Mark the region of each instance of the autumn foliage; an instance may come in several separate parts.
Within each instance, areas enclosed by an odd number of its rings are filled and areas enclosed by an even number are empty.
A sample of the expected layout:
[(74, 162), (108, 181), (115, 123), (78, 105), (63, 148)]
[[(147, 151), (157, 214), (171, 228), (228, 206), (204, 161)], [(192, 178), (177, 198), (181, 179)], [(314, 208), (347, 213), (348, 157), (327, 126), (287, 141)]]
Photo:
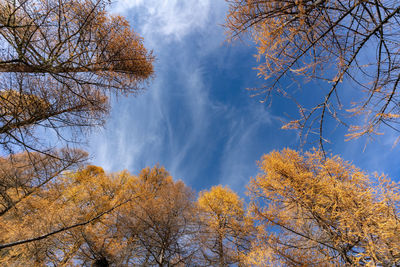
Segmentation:
[(153, 55), (143, 46), (143, 39), (133, 31), (125, 18), (108, 14), (106, 9), (110, 2), (101, 0), (35, 1), (16, 1), (2, 0), (0, 4), (0, 41), (2, 45), (0, 56), (0, 140), (3, 149), (12, 153), (27, 151), (41, 152), (51, 154), (52, 145), (41, 137), (38, 131), (49, 131), (65, 143), (81, 141), (82, 133), (94, 126), (102, 125), (109, 110), (108, 98), (110, 94), (135, 94), (141, 90), (153, 73)]
[[(384, 175), (369, 174), (337, 156), (330, 156), (318, 149), (303, 153), (288, 149), (270, 152), (259, 161), (260, 173), (249, 181), (246, 201), (228, 187), (219, 185), (197, 193), (181, 180), (175, 180), (163, 166), (148, 167), (135, 174), (125, 171), (110, 173), (98, 166), (88, 165), (87, 153), (75, 147), (83, 138), (85, 131), (103, 124), (109, 109), (109, 94), (136, 94), (153, 74), (153, 54), (144, 47), (142, 38), (132, 30), (126, 18), (108, 14), (109, 0), (0, 0), (0, 266), (400, 266), (400, 186)], [(382, 124), (392, 127), (400, 118), (398, 105), (399, 63), (398, 55), (399, 43), (390, 38), (398, 37), (400, 7), (393, 1), (301, 1), (231, 0), (226, 24), (233, 39), (248, 31), (258, 47), (259, 74), (273, 84), (260, 93), (278, 92), (288, 97), (288, 92), (278, 85), (286, 74), (328, 81), (329, 87), (323, 102), (308, 110), (299, 105), (301, 118), (287, 123), (286, 128), (300, 128), (306, 135), (315, 130), (312, 122), (319, 118), (317, 132), (322, 144), (325, 116), (329, 114), (341, 123), (339, 85), (346, 77), (355, 80), (365, 97), (363, 101), (348, 111), (355, 115), (363, 115), (366, 122), (362, 125), (350, 127), (350, 138), (375, 133)], [(361, 61), (360, 56), (365, 48), (376, 45), (377, 65)], [(370, 78), (366, 83), (359, 81), (364, 77)]]
[(245, 211), (244, 202), (233, 191), (226, 187), (218, 186), (214, 186), (208, 191), (203, 191), (199, 193), (198, 203), (200, 219), (203, 229), (200, 239), (201, 249), (206, 265), (211, 266), (226, 266), (236, 264), (240, 266), (243, 262), (244, 255), (249, 251), (252, 232), (252, 224), (250, 219), (246, 216)]
[(303, 266), (358, 265), (372, 265), (393, 266), (400, 263), (399, 212), (399, 185), (385, 176), (369, 175), (336, 156), (324, 158), (322, 153), (316, 150), (304, 154), (288, 149), (265, 155), (260, 162), (260, 174), (251, 180), (248, 187), (250, 201), (247, 205), (237, 194), (227, 187), (217, 186), (199, 193), (198, 199), (194, 199), (194, 192), (181, 181), (175, 181), (163, 167), (146, 168), (136, 175), (125, 172), (107, 174), (101, 167), (88, 166), (75, 172), (68, 171), (61, 173), (54, 179), (22, 198), (0, 216), (1, 233), (0, 253), (2, 265), (60, 265), (65, 266), (107, 264), (113, 266), (184, 266), (188, 265), (205, 266), (269, 266), (274, 265)]
[[(258, 89), (256, 94), (262, 95), (266, 101), (271, 95), (276, 93), (293, 99), (299, 110), (299, 116), (287, 124), (285, 128), (299, 129), (305, 139), (311, 134), (316, 134), (322, 143), (324, 139), (328, 121), (334, 119), (336, 123), (348, 127), (348, 137), (352, 138), (380, 133), (384, 129), (397, 130), (399, 115), (398, 103), (399, 71), (400, 62), (398, 58), (399, 44), (399, 29), (400, 7), (397, 1), (320, 0), (316, 1), (280, 0), (226, 0), (230, 6), (226, 21), (226, 26), (229, 37), (235, 39), (248, 33), (257, 47), (257, 57), (260, 63), (257, 68), (259, 75), (267, 81), (264, 87)], [(305, 95), (306, 91), (298, 93), (297, 83), (301, 87), (310, 80), (319, 82), (312, 84), (312, 90), (322, 96), (316, 105), (305, 105), (300, 97)], [(351, 83), (355, 89), (352, 100), (341, 91), (343, 81)], [(348, 118), (356, 116), (357, 120), (352, 120)]]
[(399, 184), (390, 181), (387, 177), (375, 175), (371, 176), (338, 157), (325, 158), (320, 151), (312, 151), (303, 155), (295, 151), (287, 149), (280, 152), (273, 152), (263, 157), (260, 166), (262, 173), (250, 181), (249, 194), (252, 199), (250, 209), (253, 219), (259, 222), (256, 251), (252, 252), (255, 259), (261, 257), (271, 264), (296, 265), (306, 266), (351, 265), (393, 266), (399, 264), (400, 260), (399, 248), (400, 240), (398, 219), (400, 214), (399, 203), (400, 199)]
[[(54, 253), (61, 257), (65, 248), (58, 250), (59, 244), (50, 245), (51, 240), (46, 238), (73, 228), (91, 223), (122, 204), (115, 199), (112, 192), (106, 191), (99, 179), (106, 175), (93, 169), (72, 177), (70, 172), (76, 172), (87, 158), (87, 153), (74, 147), (85, 140), (84, 135), (94, 127), (103, 125), (109, 110), (109, 94), (135, 94), (141, 90), (153, 73), (153, 55), (143, 46), (143, 39), (133, 31), (125, 18), (108, 14), (107, 7), (112, 3), (101, 0), (83, 0), (49, 1), (35, 0), (19, 1), (1, 0), (0, 5), (0, 202), (0, 218), (8, 223), (1, 225), (1, 250), (11, 246), (47, 239), (41, 243), (33, 243), (25, 247), (35, 255), (15, 250), (2, 253), (1, 260), (14, 259), (16, 265), (37, 264), (44, 262), (43, 253)], [(98, 190), (100, 199), (94, 199), (95, 193), (88, 189)], [(113, 190), (120, 190), (120, 187), (114, 186)], [(110, 179), (103, 183), (113, 183)]]

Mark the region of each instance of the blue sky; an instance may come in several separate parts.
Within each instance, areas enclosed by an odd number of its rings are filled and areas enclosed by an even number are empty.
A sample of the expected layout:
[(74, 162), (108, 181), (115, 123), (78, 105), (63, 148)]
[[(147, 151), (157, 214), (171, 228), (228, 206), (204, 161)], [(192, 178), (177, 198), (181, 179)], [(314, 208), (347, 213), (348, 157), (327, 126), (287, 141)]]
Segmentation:
[[(111, 11), (127, 17), (136, 32), (143, 36), (147, 48), (154, 51), (156, 57), (155, 68), (155, 77), (144, 92), (137, 96), (121, 97), (112, 100), (112, 110), (105, 128), (91, 134), (88, 149), (92, 157), (92, 163), (101, 166), (108, 171), (118, 171), (126, 169), (133, 173), (137, 173), (143, 168), (158, 163), (166, 167), (175, 179), (181, 179), (196, 190), (202, 190), (217, 184), (227, 185), (242, 194), (250, 177), (258, 173), (256, 162), (263, 154), (288, 147), (296, 149), (299, 143), (295, 131), (281, 130), (282, 121), (288, 121), (288, 116), (297, 116), (297, 111), (292, 102), (275, 97), (270, 106), (260, 103), (257, 98), (252, 98), (246, 88), (261, 86), (264, 82), (257, 78), (256, 71), (252, 69), (257, 65), (254, 46), (249, 42), (226, 43), (223, 26), (227, 7), (225, 1), (201, 0), (123, 0), (113, 4)], [(333, 126), (329, 128), (331, 144), (326, 145), (328, 150), (354, 163), (361, 168), (370, 171), (384, 172), (397, 180), (400, 169), (398, 162), (399, 146), (393, 147), (393, 142), (396, 137), (395, 133), (388, 133), (365, 146), (366, 139), (344, 142), (344, 130)], [(315, 101), (318, 95), (312, 92), (317, 84), (305, 84), (301, 92), (303, 102)], [(304, 149), (311, 148), (308, 144)]]

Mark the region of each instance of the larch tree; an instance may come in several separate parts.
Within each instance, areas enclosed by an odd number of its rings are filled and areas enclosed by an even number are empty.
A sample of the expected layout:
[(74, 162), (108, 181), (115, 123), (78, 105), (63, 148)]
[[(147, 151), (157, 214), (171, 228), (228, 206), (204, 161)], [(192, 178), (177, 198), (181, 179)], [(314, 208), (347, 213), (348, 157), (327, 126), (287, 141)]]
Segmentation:
[(126, 211), (120, 218), (118, 226), (127, 240), (131, 240), (131, 244), (135, 248), (132, 253), (136, 256), (130, 259), (129, 264), (141, 266), (184, 266), (193, 264), (197, 259), (198, 246), (194, 240), (195, 235), (199, 230), (195, 213), (195, 204), (193, 200), (193, 192), (181, 181), (174, 181), (168, 172), (162, 167), (154, 166), (156, 167), (144, 169), (138, 176), (137, 193), (138, 197), (123, 207)]
[(60, 140), (75, 141), (76, 135), (71, 134), (71, 129), (80, 130), (104, 123), (104, 117), (109, 109), (108, 94), (133, 93), (138, 92), (153, 72), (152, 62), (154, 57), (143, 46), (142, 39), (130, 27), (128, 22), (123, 17), (110, 15), (105, 11), (110, 2), (103, 0), (34, 0), (1, 0), (0, 5), (0, 142), (7, 154), (19, 148), (45, 153), (52, 153), (48, 141), (40, 138), (45, 131), (47, 137), (51, 134)]
[(400, 226), (399, 222), (400, 208), (400, 186), (384, 176), (371, 176), (336, 156), (325, 158), (322, 152), (312, 151), (303, 155), (293, 150), (286, 149), (280, 152), (273, 152), (264, 156), (260, 162), (261, 173), (249, 183), (249, 194), (251, 198), (250, 211), (258, 227), (257, 237), (247, 258), (250, 264), (300, 266), (336, 266), (340, 265), (359, 266), (396, 266), (400, 264)]
[[(6, 248), (0, 250), (0, 264), (5, 265), (29, 266), (38, 265), (71, 266), (78, 264), (84, 266), (95, 266), (124, 265), (134, 247), (122, 234), (117, 227), (120, 215), (123, 211), (123, 206), (136, 197), (135, 190), (138, 178), (126, 172), (114, 174), (106, 174), (101, 167), (93, 166), (88, 166), (78, 171), (66, 173), (37, 190), (16, 204), (16, 208), (0, 218), (1, 232), (1, 246)], [(30, 242), (14, 242), (16, 241), (25, 240)], [(46, 234), (46, 238), (37, 239)], [(105, 265), (95, 265), (101, 263)]]
[[(231, 38), (235, 38), (249, 32), (258, 48), (257, 56), (260, 62), (257, 69), (260, 76), (267, 80), (267, 84), (258, 90), (256, 94), (264, 95), (266, 101), (274, 92), (294, 100), (299, 109), (299, 117), (286, 124), (284, 128), (300, 129), (301, 136), (305, 139), (312, 133), (317, 135), (321, 146), (323, 146), (327, 121), (332, 118), (349, 129), (348, 138), (355, 138), (365, 135), (371, 136), (386, 128), (390, 128), (398, 132), (398, 126), (400, 115), (399, 103), (400, 61), (399, 57), (400, 41), (400, 5), (398, 1), (388, 0), (367, 1), (363, 0), (226, 0), (230, 7), (227, 17), (226, 27)], [(314, 84), (314, 90), (320, 91), (323, 96), (318, 104), (312, 105), (301, 102), (296, 84), (301, 84), (308, 80), (319, 80), (319, 84)], [(350, 82), (356, 89), (352, 98), (341, 90), (343, 80)], [(286, 82), (289, 77), (296, 82)], [(349, 117), (355, 116), (359, 120), (355, 121)]]
[(37, 153), (22, 153), (14, 155), (12, 158), (0, 158), (0, 217), (2, 216), (12, 209), (25, 198), (33, 194), (55, 178), (59, 176), (62, 172), (72, 168), (76, 168), (86, 160), (87, 153), (79, 150), (69, 150), (67, 151), (59, 150), (57, 154), (57, 158), (63, 158), (67, 160), (61, 161), (53, 157)]
[[(135, 94), (140, 91), (153, 73), (153, 55), (144, 48), (143, 39), (133, 31), (124, 17), (110, 15), (106, 10), (110, 2), (102, 0), (0, 0), (0, 7), (0, 199), (0, 217), (7, 217), (17, 211), (17, 205), (23, 205), (24, 201), (42, 193), (51, 181), (56, 180), (67, 170), (76, 169), (87, 157), (86, 153), (73, 148), (78, 143), (83, 140), (83, 133), (95, 126), (102, 125), (109, 110), (108, 97), (112, 94)], [(32, 235), (29, 239), (14, 240), (8, 244), (3, 239), (0, 248), (35, 239)], [(28, 221), (35, 216), (34, 211), (21, 214), (21, 220)], [(45, 233), (41, 232), (36, 238), (42, 239), (64, 227)], [(97, 218), (97, 216), (78, 223), (87, 223)]]
[[(196, 207), (192, 191), (181, 181), (175, 181), (163, 167), (146, 168), (137, 176), (124, 172), (113, 174), (106, 174), (101, 167), (88, 166), (78, 171), (65, 173), (16, 204), (16, 208), (0, 218), (0, 255), (0, 265), (36, 265), (73, 266), (77, 264), (84, 266), (179, 266), (194, 265), (202, 263), (199, 253), (199, 244), (196, 238), (200, 229), (197, 218)], [(25, 239), (30, 242), (13, 242)], [(41, 239), (35, 237), (48, 235)], [(24, 218), (23, 214), (31, 214)]]
[(237, 194), (228, 188), (220, 186), (214, 186), (208, 191), (203, 191), (199, 193), (199, 197), (197, 203), (199, 207), (200, 221), (202, 225), (202, 229), (200, 232), (199, 239), (202, 255), (204, 260), (203, 265), (208, 266), (228, 266), (235, 264), (239, 266), (243, 265), (244, 255), (249, 251), (252, 234), (252, 221), (246, 215), (243, 200), (240, 199)]

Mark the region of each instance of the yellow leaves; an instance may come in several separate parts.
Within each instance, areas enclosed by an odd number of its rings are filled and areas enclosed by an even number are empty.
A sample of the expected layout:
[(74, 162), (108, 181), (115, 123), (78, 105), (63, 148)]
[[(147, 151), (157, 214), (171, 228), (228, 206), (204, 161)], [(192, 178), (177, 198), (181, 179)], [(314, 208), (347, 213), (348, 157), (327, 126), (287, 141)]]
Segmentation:
[[(106, 244), (111, 254), (118, 252), (124, 242), (114, 239), (117, 233), (110, 233), (116, 222), (115, 215), (108, 211), (117, 207), (121, 210), (123, 206), (119, 206), (136, 197), (135, 192), (131, 187), (137, 185), (137, 177), (130, 175), (125, 172), (117, 173), (112, 175), (106, 174), (102, 168), (95, 166), (87, 166), (86, 168), (73, 172), (65, 172), (58, 177), (19, 202), (15, 208), (4, 216), (0, 216), (0, 225), (5, 224), (8, 228), (1, 228), (0, 233), (2, 243), (34, 237), (52, 232), (59, 229), (90, 220), (106, 212), (105, 214), (84, 227), (73, 228), (69, 230), (50, 237), (42, 241), (19, 246), (12, 250), (12, 255), (17, 252), (23, 255), (23, 262), (30, 265), (29, 255), (39, 255), (49, 262), (54, 259), (48, 255), (46, 251), (53, 255), (57, 255), (57, 261), (68, 261), (75, 256), (87, 241), (92, 250), (99, 249)], [(16, 261), (11, 256), (5, 259), (8, 264)], [(34, 251), (30, 248), (43, 246), (43, 251)]]
[(379, 117), (381, 117), (385, 119), (396, 119), (400, 118), (400, 114), (392, 113), (379, 113), (374, 116)]
[[(225, 25), (230, 39), (235, 39), (249, 32), (257, 50), (256, 57), (260, 64), (256, 69), (259, 77), (269, 81), (258, 90), (258, 94), (269, 98), (272, 91), (279, 94), (284, 90), (298, 107), (304, 122), (300, 125), (286, 125), (286, 129), (298, 129), (303, 139), (308, 139), (315, 130), (321, 144), (326, 141), (323, 133), (326, 132), (323, 126), (328, 113), (341, 124), (347, 128), (346, 115), (336, 112), (348, 104), (350, 96), (341, 96), (336, 91), (347, 85), (342, 81), (353, 80), (359, 92), (351, 95), (359, 99), (362, 108), (351, 114), (365, 120), (360, 130), (350, 132), (349, 139), (367, 135), (379, 134), (379, 128), (387, 126), (396, 131), (400, 116), (396, 111), (398, 95), (398, 80), (391, 77), (398, 77), (397, 69), (400, 64), (399, 59), (391, 60), (398, 52), (400, 46), (387, 38), (381, 38), (379, 43), (372, 37), (378, 26), (382, 35), (392, 36), (398, 38), (399, 34), (395, 29), (399, 28), (399, 21), (394, 18), (398, 11), (398, 6), (393, 6), (391, 1), (383, 3), (377, 2), (366, 4), (366, 1), (347, 1), (345, 6), (342, 1), (321, 0), (315, 1), (289, 0), (285, 1), (275, 0), (261, 0), (257, 1), (241, 0), (227, 0), (229, 7)], [(299, 97), (297, 89), (310, 80), (324, 82), (319, 88), (326, 92), (320, 102), (306, 109), (302, 106), (309, 106), (309, 101), (303, 101), (308, 97)], [(391, 10), (383, 17), (376, 17), (376, 10), (380, 9)], [(363, 14), (371, 14), (371, 18), (365, 22)], [(374, 53), (371, 58), (362, 57), (366, 53)], [(387, 69), (388, 64), (396, 67)], [(292, 77), (293, 83), (288, 82)]]
[(225, 216), (243, 216), (243, 203), (236, 194), (226, 187), (218, 186), (213, 186), (210, 191), (203, 191), (199, 193), (198, 201), (200, 208), (206, 212), (211, 213), (218, 217)]
[(268, 244), (264, 242), (260, 242), (258, 243), (254, 242), (252, 245), (252, 248), (249, 253), (245, 255), (244, 259), (244, 263), (248, 266), (258, 266), (262, 267), (267, 266), (282, 266), (285, 264), (284, 263), (277, 260), (276, 250), (275, 252), (272, 247), (268, 246)]
[(30, 118), (34, 114), (39, 114), (48, 112), (50, 105), (48, 102), (35, 95), (28, 94), (19, 92), (15, 90), (9, 90), (5, 91), (0, 91), (0, 113), (4, 116), (11, 116), (15, 118), (21, 118), (25, 119)]
[(199, 208), (200, 220), (205, 226), (204, 232), (208, 233), (200, 237), (201, 243), (203, 248), (203, 254), (207, 254), (208, 265), (213, 265), (217, 264), (222, 265), (243, 262), (250, 243), (249, 239), (253, 229), (251, 220), (245, 216), (243, 202), (238, 195), (228, 188), (220, 185), (214, 186), (208, 191), (204, 191), (200, 192), (197, 202)]
[(228, 187), (224, 187), (220, 186), (214, 186), (208, 191), (203, 191), (199, 193), (198, 204), (201, 211), (205, 213), (205, 215), (203, 219), (205, 223), (215, 230), (221, 232), (219, 233), (225, 234), (225, 230), (231, 228), (240, 227), (240, 224), (243, 223), (244, 217), (244, 212), (243, 201), (238, 197), (236, 193), (232, 192)]
[[(135, 92), (143, 87), (145, 82), (153, 73), (153, 55), (143, 46), (143, 39), (131, 29), (127, 20), (120, 16), (111, 16), (106, 10), (111, 1), (103, 0), (80, 0), (16, 1), (4, 0), (0, 4), (1, 35), (3, 39), (5, 53), (1, 54), (0, 67), (1, 73), (10, 73), (8, 81), (1, 84), (0, 116), (3, 120), (0, 129), (4, 133), (11, 127), (19, 129), (28, 126), (42, 126), (54, 130), (59, 137), (68, 140), (68, 134), (64, 134), (61, 129), (98, 125), (103, 123), (104, 117), (108, 110), (108, 102), (105, 92), (126, 93)], [(43, 149), (30, 144), (25, 144), (25, 139), (40, 139), (31, 132), (21, 134), (19, 142), (36, 150)], [(8, 117), (12, 116), (22, 121), (10, 126)], [(10, 84), (13, 88), (6, 88)]]
[(294, 69), (296, 68), (290, 68), (290, 70), (291, 72), (296, 74), (299, 75), (304, 74), (309, 68), (309, 66), (304, 66), (302, 67)]
[(137, 253), (134, 261), (141, 265), (154, 265), (156, 264), (165, 265), (186, 256), (194, 245), (192, 238), (194, 234), (192, 229), (196, 229), (194, 223), (197, 218), (192, 200), (192, 192), (183, 182), (179, 181), (175, 182), (167, 171), (163, 167), (155, 166), (156, 167), (143, 169), (138, 176), (134, 189), (136, 193), (136, 197), (121, 209), (118, 217), (120, 222), (119, 228), (124, 237), (130, 239), (130, 243), (131, 251)]
[(36, 255), (42, 265), (51, 262), (55, 265), (65, 262), (77, 262), (88, 265), (100, 259), (119, 266), (134, 259), (135, 264), (144, 265), (175, 263), (181, 260), (189, 265), (194, 263), (190, 259), (195, 258), (195, 265), (206, 266), (240, 264), (256, 266), (289, 265), (311, 265), (324, 266), (352, 264), (366, 265), (371, 264), (392, 265), (399, 261), (400, 256), (392, 252), (400, 250), (400, 226), (398, 222), (400, 197), (399, 184), (393, 182), (386, 176), (376, 174), (372, 177), (337, 156), (326, 157), (318, 150), (302, 153), (287, 149), (263, 156), (259, 164), (261, 171), (259, 175), (251, 180), (248, 189), (251, 200), (247, 213), (243, 200), (229, 188), (220, 185), (199, 193), (196, 203), (193, 198), (192, 191), (181, 181), (175, 181), (163, 167), (144, 168), (137, 177), (125, 172), (109, 174), (98, 166), (89, 166), (74, 172), (65, 172), (52, 182), (18, 203), (15, 209), (0, 218), (0, 234), (3, 242), (40, 235), (70, 224), (90, 219), (113, 207), (118, 207), (86, 225), (63, 232), (44, 240), (11, 249), (2, 263), (16, 263), (17, 257), (23, 263), (31, 262), (28, 255)]
[(360, 125), (350, 125), (348, 131), (349, 133), (345, 135), (347, 141), (354, 139), (356, 139), (362, 136), (366, 135), (370, 136), (371, 135), (383, 135), (383, 133), (382, 132), (378, 132), (378, 129), (375, 128), (375, 125), (369, 124), (365, 124), (367, 125), (358, 126)]
[(117, 73), (121, 72), (127, 74), (134, 80), (143, 81), (153, 73), (153, 69), (152, 65), (153, 59), (152, 54), (147, 52), (142, 42), (142, 38), (137, 35), (131, 28), (127, 20), (120, 16), (107, 16), (103, 14), (102, 18), (98, 20), (96, 36), (97, 42), (99, 47), (97, 55), (97, 63), (101, 69), (108, 65), (110, 69), (105, 71), (113, 71)]
[[(313, 258), (325, 264), (352, 263), (354, 256), (354, 260), (362, 258), (362, 262), (366, 264), (371, 262), (371, 256), (377, 262), (392, 261), (388, 257), (389, 249), (386, 244), (400, 241), (400, 237), (397, 233), (400, 226), (393, 227), (399, 211), (394, 211), (393, 207), (382, 199), (399, 199), (398, 193), (399, 187), (387, 182), (387, 178), (382, 178), (375, 182), (366, 174), (347, 162), (336, 156), (326, 158), (318, 151), (307, 152), (303, 155), (292, 150), (286, 149), (280, 152), (275, 151), (263, 157), (259, 164), (263, 172), (250, 182), (249, 190), (252, 201), (250, 208), (253, 218), (262, 222), (265, 232), (270, 225), (279, 227), (283, 232), (279, 234), (264, 235), (257, 237), (275, 250), (287, 255), (290, 259), (305, 263), (309, 261), (301, 256), (301, 252), (313, 253)], [(339, 257), (337, 261), (327, 256), (322, 248)], [(343, 244), (349, 244), (353, 249), (343, 252), (342, 248)], [(310, 250), (303, 250), (302, 246), (314, 248)], [(314, 247), (318, 243), (321, 248)], [(347, 257), (342, 257), (345, 252)], [(374, 236), (371, 240), (370, 234)]]

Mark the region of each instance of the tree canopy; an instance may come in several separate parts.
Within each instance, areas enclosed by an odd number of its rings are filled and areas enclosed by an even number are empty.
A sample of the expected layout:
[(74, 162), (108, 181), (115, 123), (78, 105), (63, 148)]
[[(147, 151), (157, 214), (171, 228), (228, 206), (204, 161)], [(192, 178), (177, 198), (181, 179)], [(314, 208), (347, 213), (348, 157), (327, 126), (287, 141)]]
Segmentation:
[[(163, 167), (144, 168), (137, 176), (126, 172), (108, 173), (98, 166), (85, 166), (76, 171), (63, 172), (43, 186), (35, 189), (16, 202), (0, 219), (0, 264), (13, 265), (112, 266), (273, 266), (277, 265), (294, 266), (360, 265), (393, 266), (400, 264), (399, 244), (400, 186), (384, 175), (368, 174), (337, 156), (325, 157), (321, 151), (315, 150), (305, 153), (286, 149), (265, 154), (259, 163), (261, 172), (249, 182), (247, 203), (228, 187), (218, 186), (199, 192), (196, 199), (193, 191), (181, 181), (175, 181)], [(15, 195), (16, 187), (8, 190), (10, 199)], [(23, 192), (27, 186), (21, 185), (18, 192)]]
[[(397, 1), (320, 0), (316, 1), (303, 1), (291, 0), (285, 1), (263, 0), (259, 1), (247, 0), (227, 0), (230, 7), (227, 17), (226, 25), (229, 36), (233, 38), (239, 37), (245, 33), (249, 33), (257, 46), (257, 57), (261, 64), (257, 69), (260, 76), (267, 80), (266, 86), (258, 89), (257, 94), (264, 95), (265, 101), (274, 92), (293, 99), (299, 108), (299, 117), (286, 124), (284, 128), (300, 129), (303, 138), (307, 138), (310, 133), (317, 134), (321, 146), (325, 137), (326, 123), (329, 117), (349, 128), (348, 138), (355, 138), (365, 135), (375, 134), (388, 127), (398, 132), (399, 106), (398, 88), (400, 79), (399, 66), (399, 50), (400, 6)], [(306, 80), (318, 80), (323, 82), (313, 84), (314, 89), (324, 95), (316, 106), (308, 106), (295, 96), (296, 84), (303, 85)], [(357, 90), (353, 94), (355, 98), (349, 99), (349, 94), (343, 93), (343, 80), (351, 83)], [(285, 82), (289, 77), (297, 81), (301, 78), (300, 83)], [(349, 119), (355, 116), (357, 120)]]
[[(133, 31), (125, 18), (108, 14), (107, 8), (111, 2), (100, 0), (38, 0), (1, 0), (0, 6), (0, 219), (8, 219), (14, 216), (25, 223), (21, 228), (31, 227), (38, 230), (32, 235), (23, 236), (24, 231), (17, 231), (22, 239), (10, 238), (7, 245), (4, 241), (13, 231), (6, 227), (10, 231), (1, 235), (2, 248), (42, 239), (71, 227), (89, 223), (115, 208), (119, 203), (101, 212), (88, 213), (88, 217), (83, 217), (66, 226), (63, 221), (58, 221), (51, 225), (46, 225), (45, 215), (51, 214), (51, 209), (57, 209), (52, 205), (59, 205), (58, 209), (63, 210), (65, 206), (53, 200), (52, 195), (47, 195), (49, 187), (60, 181), (66, 171), (78, 169), (87, 158), (87, 153), (75, 148), (76, 144), (84, 140), (83, 134), (92, 127), (102, 125), (109, 110), (109, 102), (108, 97), (112, 94), (134, 94), (142, 89), (153, 73), (153, 54), (147, 51), (140, 36)], [(43, 221), (36, 220), (38, 205), (44, 205), (48, 211), (43, 211)], [(18, 214), (18, 207), (30, 204), (22, 213)], [(31, 199), (42, 200), (36, 202)]]
[(254, 244), (256, 249), (250, 259), (255, 262), (259, 259), (272, 265), (278, 264), (297, 266), (354, 265), (393, 266), (400, 264), (399, 246), (400, 242), (399, 226), (400, 204), (399, 184), (391, 181), (385, 176), (369, 175), (337, 156), (325, 158), (321, 151), (313, 151), (303, 154), (288, 149), (278, 152), (276, 151), (264, 156), (260, 162), (261, 173), (249, 183), (249, 194), (252, 199), (250, 209), (253, 219), (260, 222), (258, 237)]
[(142, 39), (131, 28), (125, 18), (108, 14), (106, 8), (110, 2), (101, 0), (33, 1), (13, 1), (5, 0), (0, 2), (0, 41), (1, 45), (0, 62), (0, 142), (6, 151), (14, 151), (21, 147), (25, 150), (49, 153), (48, 141), (40, 138), (42, 131), (52, 131), (58, 140), (76, 141), (76, 135), (70, 134), (71, 130), (83, 130), (93, 126), (102, 124), (109, 109), (108, 93), (134, 93), (141, 89), (145, 82), (153, 73), (152, 61), (154, 56), (143, 47)]
[[(299, 104), (300, 118), (290, 122), (284, 127), (301, 129), (304, 138), (316, 130), (321, 148), (303, 152), (285, 149), (264, 155), (259, 162), (259, 174), (248, 181), (247, 196), (243, 198), (227, 186), (217, 185), (197, 193), (181, 180), (174, 179), (167, 170), (159, 165), (144, 168), (135, 175), (127, 171), (108, 172), (100, 166), (88, 165), (88, 153), (75, 147), (84, 139), (85, 131), (102, 124), (110, 108), (109, 95), (137, 94), (153, 74), (153, 55), (143, 46), (143, 39), (133, 31), (125, 18), (108, 14), (110, 0), (0, 0), (0, 265), (9, 266), (329, 266), (400, 266), (400, 185), (385, 175), (363, 171), (339, 156), (329, 155), (322, 149), (327, 115), (350, 128), (349, 139), (376, 133), (383, 124), (395, 130), (400, 117), (397, 88), (400, 80), (399, 43), (400, 6), (396, 1), (338, 0), (227, 0), (230, 6), (226, 26), (231, 37), (236, 38), (248, 32), (256, 43), (260, 62), (259, 74), (271, 83), (257, 92), (267, 97), (274, 92), (290, 97), (293, 88), (281, 85), (286, 76), (323, 80), (323, 102), (311, 108)], [(361, 90), (355, 96), (362, 100), (353, 106), (348, 99), (341, 96), (341, 82), (350, 80)], [(345, 118), (347, 113), (363, 117), (365, 124), (349, 126)], [(372, 51), (376, 58), (371, 60), (363, 55)]]
[(229, 266), (233, 264), (242, 265), (244, 256), (250, 249), (250, 242), (253, 230), (251, 220), (246, 215), (243, 200), (239, 199), (238, 195), (228, 188), (220, 186), (214, 186), (208, 191), (203, 191), (199, 193), (198, 204), (199, 208), (200, 220), (203, 225), (203, 233), (200, 238), (201, 249), (206, 265), (211, 266)]

